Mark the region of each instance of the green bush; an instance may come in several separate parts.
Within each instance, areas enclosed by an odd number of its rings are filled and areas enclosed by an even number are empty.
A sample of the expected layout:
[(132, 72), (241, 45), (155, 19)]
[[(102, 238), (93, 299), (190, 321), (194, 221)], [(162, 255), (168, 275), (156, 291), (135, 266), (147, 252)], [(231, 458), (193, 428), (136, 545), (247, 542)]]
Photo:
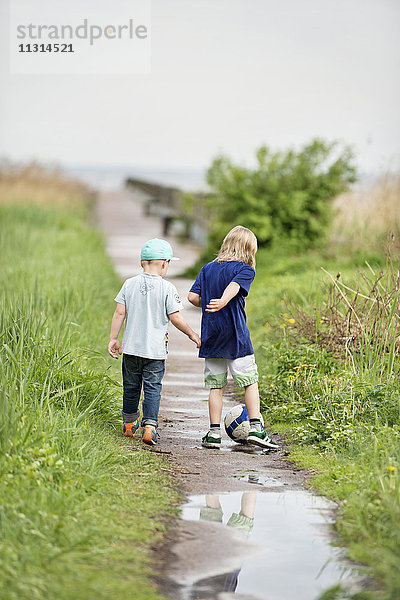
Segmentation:
[(256, 234), (260, 245), (269, 245), (276, 240), (289, 239), (297, 248), (310, 247), (322, 239), (331, 223), (333, 214), (331, 200), (346, 189), (349, 183), (355, 181), (356, 173), (351, 150), (347, 147), (340, 150), (337, 143), (329, 143), (316, 139), (298, 151), (273, 152), (264, 145), (256, 152), (257, 164), (255, 170), (233, 164), (227, 157), (221, 156), (215, 159), (207, 173), (207, 180), (211, 190), (208, 200), (214, 215), (209, 237), (209, 246), (206, 252), (208, 258), (216, 251), (227, 232), (234, 226), (239, 224), (249, 228)]

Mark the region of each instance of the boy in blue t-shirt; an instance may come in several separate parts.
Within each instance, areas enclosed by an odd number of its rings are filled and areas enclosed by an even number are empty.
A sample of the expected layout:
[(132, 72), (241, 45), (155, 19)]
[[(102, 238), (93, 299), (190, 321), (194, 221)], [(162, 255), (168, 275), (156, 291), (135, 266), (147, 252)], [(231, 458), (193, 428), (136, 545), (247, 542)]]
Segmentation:
[(272, 448), (278, 447), (262, 428), (258, 387), (258, 373), (249, 331), (246, 323), (245, 300), (255, 275), (255, 254), (257, 250), (257, 240), (253, 232), (241, 226), (237, 226), (228, 233), (223, 242), (216, 260), (203, 266), (188, 295), (188, 300), (194, 305), (202, 308), (201, 343), (199, 357), (205, 358), (204, 374), (206, 387), (210, 388), (209, 401), (210, 431), (202, 438), (202, 446), (209, 448), (219, 448), (221, 443), (220, 420), (221, 422), (223, 392), (227, 383), (227, 373), (229, 369), (237, 386), (245, 388), (245, 403), (249, 414), (250, 428), (247, 442), (263, 447)]

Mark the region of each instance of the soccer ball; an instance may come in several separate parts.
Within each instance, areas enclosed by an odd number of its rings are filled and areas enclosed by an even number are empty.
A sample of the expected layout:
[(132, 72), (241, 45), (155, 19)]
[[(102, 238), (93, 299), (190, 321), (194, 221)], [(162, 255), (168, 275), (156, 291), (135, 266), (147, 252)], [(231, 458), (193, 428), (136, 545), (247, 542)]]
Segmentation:
[[(245, 444), (250, 430), (250, 425), (248, 413), (246, 406), (243, 404), (239, 404), (234, 407), (225, 415), (224, 420), (225, 430), (228, 436), (235, 442)], [(263, 426), (263, 421), (261, 418), (262, 428)]]
[(224, 422), (226, 433), (233, 441), (240, 443), (245, 443), (250, 429), (249, 418), (247, 408), (243, 403), (234, 407), (225, 415)]

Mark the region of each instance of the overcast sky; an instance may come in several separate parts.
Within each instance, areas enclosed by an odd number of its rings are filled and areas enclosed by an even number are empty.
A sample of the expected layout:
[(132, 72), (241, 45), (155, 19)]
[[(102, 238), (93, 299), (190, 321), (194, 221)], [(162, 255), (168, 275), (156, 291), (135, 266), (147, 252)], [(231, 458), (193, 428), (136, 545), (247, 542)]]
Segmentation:
[[(304, 144), (315, 136), (342, 140), (356, 147), (358, 165), (363, 171), (372, 172), (400, 164), (400, 0), (153, 0), (151, 28), (152, 68), (149, 74), (111, 75), (10, 75), (7, 54), (7, 9), (5, 0), (0, 0), (2, 17), (1, 46), (1, 113), (0, 154), (16, 160), (33, 158), (69, 164), (134, 165), (153, 167), (204, 167), (221, 151), (240, 161), (251, 161), (256, 148), (264, 143), (276, 149)], [(80, 0), (82, 9), (102, 4)], [(126, 0), (115, 0), (111, 5), (130, 5)]]

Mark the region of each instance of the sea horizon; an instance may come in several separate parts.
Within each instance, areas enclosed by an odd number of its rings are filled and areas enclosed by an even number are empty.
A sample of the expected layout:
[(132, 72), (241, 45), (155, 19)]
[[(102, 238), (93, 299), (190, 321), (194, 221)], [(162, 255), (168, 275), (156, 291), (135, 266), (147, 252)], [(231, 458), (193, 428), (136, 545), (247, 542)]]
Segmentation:
[(63, 165), (62, 168), (66, 173), (73, 176), (82, 181), (91, 187), (104, 190), (117, 189), (123, 188), (127, 179), (132, 178), (141, 179), (156, 184), (179, 188), (184, 191), (190, 191), (194, 192), (207, 190), (206, 175), (206, 169), (202, 168), (186, 167), (181, 168), (177, 167), (144, 167), (121, 165), (110, 166), (98, 165)]

